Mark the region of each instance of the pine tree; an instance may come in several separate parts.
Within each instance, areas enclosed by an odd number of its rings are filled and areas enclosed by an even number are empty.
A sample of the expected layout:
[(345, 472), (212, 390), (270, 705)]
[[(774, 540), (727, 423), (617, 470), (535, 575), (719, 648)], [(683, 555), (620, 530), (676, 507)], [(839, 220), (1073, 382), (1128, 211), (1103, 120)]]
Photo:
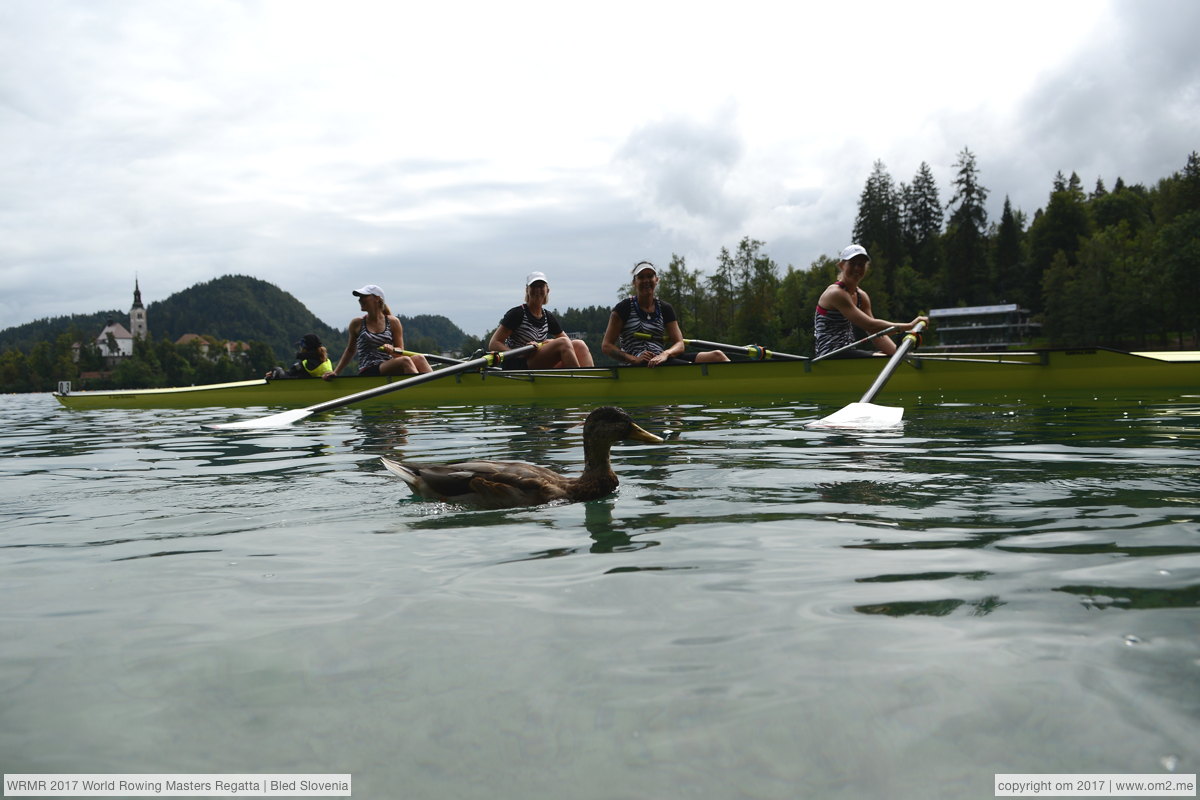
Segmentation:
[(990, 295), (987, 279), (987, 248), (986, 243), (987, 217), (985, 205), (988, 192), (980, 183), (975, 157), (968, 148), (963, 148), (955, 165), (957, 171), (954, 183), (954, 194), (948, 205), (949, 219), (945, 236), (946, 279), (942, 287), (942, 296), (947, 306), (961, 301), (971, 304), (986, 302)]
[(749, 344), (769, 344), (778, 340), (780, 332), (779, 312), (777, 306), (779, 283), (778, 268), (774, 261), (760, 252), (763, 242), (745, 236), (739, 245), (737, 261), (744, 268), (745, 280), (739, 287), (738, 293), (740, 302), (734, 322), (733, 342)]
[(733, 258), (726, 247), (722, 247), (718, 256), (717, 270), (705, 282), (705, 287), (707, 299), (706, 310), (702, 324), (706, 330), (715, 331), (717, 339), (727, 334), (731, 326), (735, 311), (735, 277), (737, 269)]
[[(1083, 239), (1090, 234), (1092, 226), (1084, 195), (1074, 173), (1070, 182), (1062, 180), (1061, 171), (1054, 181), (1054, 188), (1044, 213), (1038, 216), (1030, 227), (1029, 234), (1030, 260), (1034, 276), (1041, 277), (1048, 269), (1060, 252), (1069, 266), (1076, 264), (1076, 255)], [(1049, 311), (1050, 299), (1044, 296), (1043, 305)]]
[(872, 271), (879, 275), (888, 294), (892, 294), (894, 289), (895, 271), (905, 258), (903, 216), (901, 208), (901, 195), (882, 161), (877, 160), (860, 196), (859, 208), (852, 234), (853, 241), (866, 248), (871, 257)]
[(1073, 171), (1068, 181), (1067, 189), (1076, 199), (1083, 200), (1085, 197), (1082, 187), (1082, 182), (1078, 175)]
[(1154, 242), (1151, 256), (1163, 282), (1163, 290), (1159, 296), (1161, 301), (1161, 316), (1166, 324), (1166, 333), (1175, 333), (1177, 346), (1183, 347), (1187, 336), (1193, 343), (1200, 341), (1200, 210), (1182, 213), (1160, 228)]
[(1088, 205), (1091, 216), (1097, 230), (1102, 230), (1125, 223), (1131, 235), (1138, 233), (1151, 223), (1151, 214), (1149, 201), (1145, 190), (1142, 186), (1126, 187), (1123, 181), (1118, 178), (1113, 191), (1092, 199)]
[(1038, 293), (1028, 285), (1022, 249), (1023, 231), (1023, 214), (1012, 209), (1010, 200), (1006, 195), (999, 225), (996, 231), (994, 253), (994, 288), (997, 294), (991, 299), (1002, 300), (1027, 306)]
[(1200, 210), (1200, 154), (1193, 150), (1189, 155), (1182, 176), (1184, 187), (1183, 193), (1186, 207), (1192, 211)]
[(661, 274), (657, 294), (661, 298), (671, 304), (675, 309), (681, 329), (685, 332), (695, 330), (699, 322), (703, 300), (703, 296), (698, 273), (688, 270), (685, 257), (673, 254), (671, 261)]
[(928, 163), (922, 162), (911, 185), (902, 185), (902, 224), (907, 250), (913, 257), (918, 270), (931, 274), (927, 270), (922, 268), (918, 255), (923, 253), (941, 235), (944, 216), (937, 186)]

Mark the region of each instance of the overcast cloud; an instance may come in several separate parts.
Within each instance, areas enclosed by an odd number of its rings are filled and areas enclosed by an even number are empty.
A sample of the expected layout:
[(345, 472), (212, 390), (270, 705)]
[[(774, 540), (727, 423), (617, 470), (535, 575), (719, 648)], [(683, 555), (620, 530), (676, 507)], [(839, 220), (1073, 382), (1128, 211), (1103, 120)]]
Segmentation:
[(848, 242), (862, 186), (878, 158), (897, 182), (910, 182), (922, 161), (930, 163), (945, 203), (958, 152), (974, 151), (995, 220), (1006, 196), (1029, 215), (1045, 204), (1055, 172), (1077, 172), (1089, 190), (1097, 180), (1151, 183), (1178, 170), (1200, 145), (1200, 2), (1178, 0), (946, 3), (613, 2), (603, 3), (220, 2), (0, 1), (0, 328), (43, 317), (128, 307), (135, 273), (148, 303), (222, 274), (251, 274), (287, 289), (328, 323), (343, 328), (358, 308), (349, 291), (367, 282), (381, 284), (397, 314), (444, 314), (470, 333), (481, 334), (521, 298), (524, 273), (539, 268), (551, 276), (551, 307), (609, 305), (635, 260), (685, 255), (690, 266), (710, 273), (718, 251), (752, 235), (780, 265), (804, 268)]

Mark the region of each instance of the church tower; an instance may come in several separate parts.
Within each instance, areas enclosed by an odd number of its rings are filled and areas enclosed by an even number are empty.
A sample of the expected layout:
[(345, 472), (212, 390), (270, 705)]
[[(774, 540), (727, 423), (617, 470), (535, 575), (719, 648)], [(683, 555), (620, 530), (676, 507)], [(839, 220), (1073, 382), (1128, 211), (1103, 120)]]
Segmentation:
[(129, 312), (131, 332), (134, 338), (148, 339), (147, 314), (146, 310), (142, 302), (140, 290), (137, 279), (135, 277), (135, 287), (133, 304)]

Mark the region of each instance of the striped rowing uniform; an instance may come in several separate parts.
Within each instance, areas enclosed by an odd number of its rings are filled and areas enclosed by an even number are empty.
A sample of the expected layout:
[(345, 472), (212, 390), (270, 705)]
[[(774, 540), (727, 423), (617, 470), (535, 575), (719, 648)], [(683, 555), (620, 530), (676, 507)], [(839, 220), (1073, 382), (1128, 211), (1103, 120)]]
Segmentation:
[[(617, 304), (612, 311), (623, 321), (620, 338), (620, 350), (635, 356), (647, 351), (656, 355), (663, 351), (667, 325), (678, 320), (673, 308), (669, 303), (655, 298), (655, 305), (653, 311), (647, 314), (638, 303), (636, 297), (630, 297)], [(648, 340), (636, 337), (635, 333), (644, 333), (654, 337)]]
[(383, 331), (376, 333), (368, 330), (366, 322), (367, 317), (364, 315), (356, 341), (356, 353), (360, 374), (373, 368), (377, 370), (380, 365), (389, 360), (391, 356), (380, 350), (380, 346), (393, 343), (393, 337), (390, 327), (390, 319), (384, 315), (385, 325)]
[(508, 310), (499, 323), (511, 332), (504, 342), (507, 347), (513, 348), (535, 342), (542, 342), (560, 335), (564, 331), (553, 314), (543, 308), (541, 317), (534, 316), (529, 310), (526, 304)]
[[(815, 356), (820, 356), (851, 344), (857, 340), (854, 326), (850, 322), (841, 312), (835, 309), (825, 309), (817, 303), (814, 315), (814, 348)], [(861, 308), (861, 295), (856, 291), (853, 296), (856, 307)], [(845, 285), (839, 280), (836, 284), (845, 291)]]

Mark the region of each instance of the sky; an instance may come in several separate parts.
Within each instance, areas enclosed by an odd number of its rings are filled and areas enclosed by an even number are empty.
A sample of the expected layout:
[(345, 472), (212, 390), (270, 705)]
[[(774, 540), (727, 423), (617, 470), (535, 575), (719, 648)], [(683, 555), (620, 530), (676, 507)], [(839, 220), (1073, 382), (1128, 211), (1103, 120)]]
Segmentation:
[(483, 335), (522, 297), (527, 272), (547, 272), (553, 308), (611, 305), (639, 259), (665, 266), (676, 253), (692, 268), (711, 275), (720, 249), (752, 236), (781, 267), (803, 269), (849, 244), (859, 197), (877, 159), (899, 185), (929, 163), (944, 204), (951, 199), (955, 163), (965, 147), (974, 153), (993, 222), (1007, 198), (1030, 217), (1046, 203), (1055, 174), (1076, 172), (1090, 191), (1097, 181), (1151, 184), (1181, 169), (1200, 144), (1200, 1), (1012, 0), (1008, 2), (658, 2), (444, 2), (157, 0), (0, 0), (0, 329), (47, 317), (130, 307), (135, 277), (147, 304), (223, 274), (252, 275), (289, 291), (325, 322), (342, 329), (359, 310), (351, 291), (369, 282), (382, 286), (394, 314), (443, 314), (472, 335)]

